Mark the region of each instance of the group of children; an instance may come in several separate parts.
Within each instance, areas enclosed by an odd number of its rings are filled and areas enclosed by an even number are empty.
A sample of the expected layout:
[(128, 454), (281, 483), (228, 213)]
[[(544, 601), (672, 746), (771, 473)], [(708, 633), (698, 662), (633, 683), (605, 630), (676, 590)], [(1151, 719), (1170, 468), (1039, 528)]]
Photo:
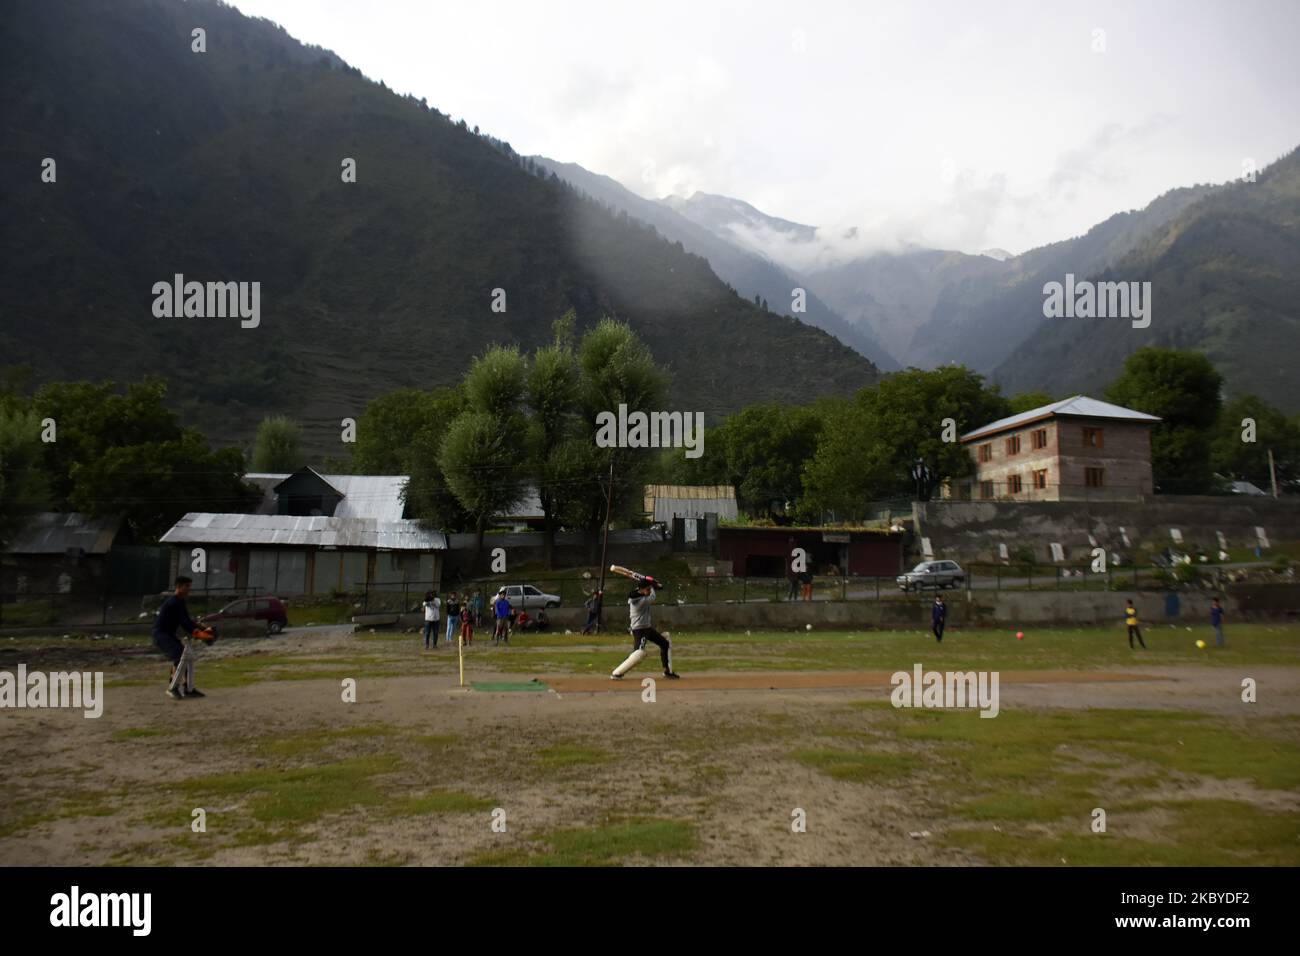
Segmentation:
[[(439, 624), (445, 610), (446, 624), (445, 636), (448, 644), (453, 643), (458, 633), (465, 646), (472, 646), (475, 626), (482, 626), (484, 600), (482, 591), (467, 591), (463, 597), (452, 591), (444, 606), (437, 592), (427, 591), (422, 605), (424, 612), (424, 627), (423, 632), (425, 649), (437, 649)], [(502, 587), (493, 600), (494, 629), (493, 644), (507, 644), (516, 627), (523, 631), (546, 630), (550, 623), (544, 610), (538, 610), (535, 616), (530, 616), (526, 609), (514, 610)]]
[[(1125, 618), (1130, 649), (1135, 649), (1134, 640), (1145, 650), (1146, 646), (1141, 633), (1138, 616), (1133, 600), (1126, 601)], [(947, 607), (942, 595), (936, 594), (932, 610), (932, 630), (937, 642), (941, 643), (946, 623)], [(1213, 598), (1209, 614), (1210, 622), (1216, 637), (1216, 648), (1226, 646), (1223, 628), (1224, 609), (1218, 596)]]

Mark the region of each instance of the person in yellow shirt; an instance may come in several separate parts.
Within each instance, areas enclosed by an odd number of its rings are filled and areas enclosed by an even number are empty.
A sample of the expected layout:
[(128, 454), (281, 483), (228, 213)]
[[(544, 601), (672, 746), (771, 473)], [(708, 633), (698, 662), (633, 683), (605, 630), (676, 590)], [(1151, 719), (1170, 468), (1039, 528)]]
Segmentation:
[(1128, 638), (1131, 650), (1134, 648), (1134, 639), (1135, 635), (1143, 649), (1147, 649), (1141, 634), (1139, 625), (1138, 616), (1132, 599), (1128, 599), (1126, 607), (1126, 619)]

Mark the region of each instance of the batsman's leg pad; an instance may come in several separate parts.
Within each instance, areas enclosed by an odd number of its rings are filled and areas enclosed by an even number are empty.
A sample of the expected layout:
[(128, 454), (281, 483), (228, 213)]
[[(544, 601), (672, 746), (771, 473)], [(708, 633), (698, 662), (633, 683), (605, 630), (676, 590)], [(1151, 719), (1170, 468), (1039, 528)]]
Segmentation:
[(634, 668), (645, 657), (646, 651), (640, 648), (638, 648), (629, 655), (627, 659), (614, 670), (614, 674), (620, 676)]

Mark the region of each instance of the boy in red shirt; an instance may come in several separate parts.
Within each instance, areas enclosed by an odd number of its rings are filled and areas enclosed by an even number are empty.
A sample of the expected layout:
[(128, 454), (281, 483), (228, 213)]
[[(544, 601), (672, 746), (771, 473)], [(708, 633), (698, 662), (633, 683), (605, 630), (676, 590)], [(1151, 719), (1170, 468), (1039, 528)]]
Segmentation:
[(467, 603), (462, 606), (460, 617), (461, 622), (460, 631), (463, 644), (467, 646), (472, 644), (474, 625), (473, 613), (470, 605)]

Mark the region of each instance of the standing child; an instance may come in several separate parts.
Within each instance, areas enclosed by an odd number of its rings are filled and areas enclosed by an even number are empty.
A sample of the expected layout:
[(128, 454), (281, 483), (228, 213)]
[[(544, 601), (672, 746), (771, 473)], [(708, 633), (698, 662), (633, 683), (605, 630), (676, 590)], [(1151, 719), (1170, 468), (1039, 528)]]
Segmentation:
[(941, 643), (946, 622), (947, 607), (941, 595), (936, 594), (934, 604), (932, 607), (932, 631), (936, 638), (936, 643)]
[(452, 592), (446, 604), (447, 625), (446, 630), (446, 640), (448, 644), (453, 643), (459, 630), (461, 606), (457, 592)]
[(428, 591), (423, 602), (424, 614), (424, 646), (426, 650), (432, 647), (436, 649), (440, 625), (440, 600), (435, 592)]
[(1224, 609), (1222, 608), (1220, 598), (1216, 596), (1213, 600), (1210, 612), (1210, 620), (1216, 636), (1216, 646), (1221, 648), (1225, 646), (1225, 639), (1222, 627), (1222, 623), (1224, 614)]
[(1143, 649), (1147, 649), (1141, 634), (1139, 625), (1138, 616), (1132, 599), (1128, 599), (1126, 606), (1126, 621), (1129, 644), (1131, 649), (1135, 648), (1133, 643), (1135, 635)]
[(464, 646), (470, 646), (472, 642), (474, 626), (473, 617), (473, 612), (470, 604), (466, 603), (461, 610), (460, 619), (460, 634)]
[(494, 604), (495, 625), (494, 636), (494, 643), (499, 643), (503, 641), (508, 644), (509, 640), (509, 624), (513, 609), (505, 594), (505, 589), (501, 588), (498, 592)]

